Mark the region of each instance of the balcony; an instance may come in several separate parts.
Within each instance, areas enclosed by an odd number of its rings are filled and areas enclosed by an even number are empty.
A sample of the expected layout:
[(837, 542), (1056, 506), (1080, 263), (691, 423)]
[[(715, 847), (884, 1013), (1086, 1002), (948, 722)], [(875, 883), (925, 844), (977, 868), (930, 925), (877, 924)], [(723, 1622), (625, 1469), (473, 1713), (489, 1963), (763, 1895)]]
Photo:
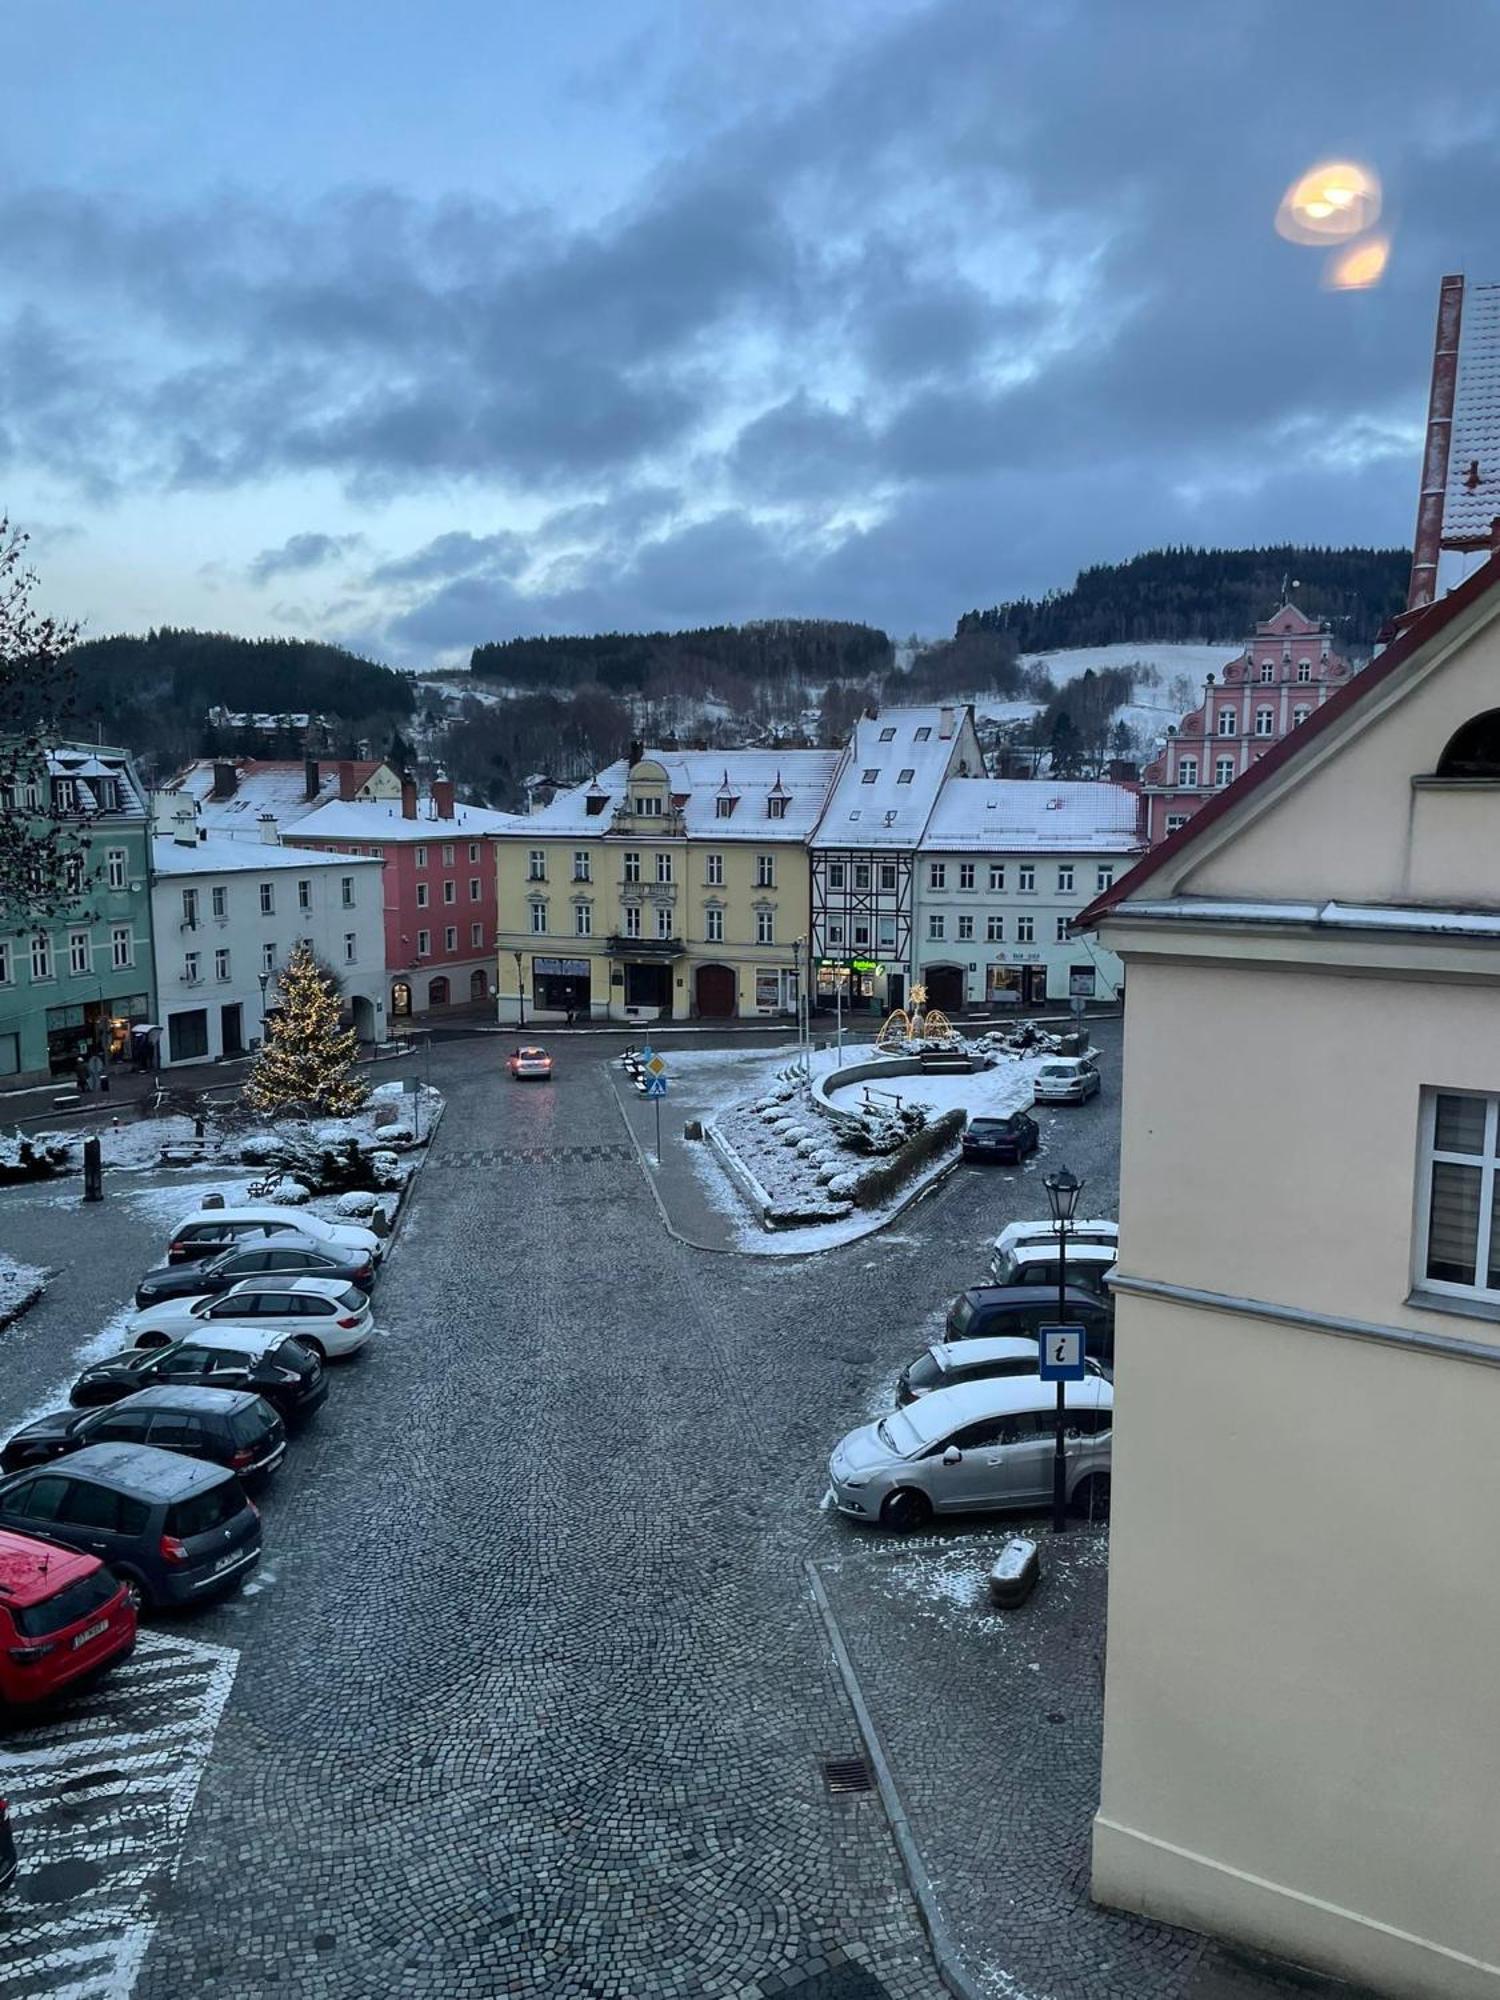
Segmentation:
[(683, 954), (686, 948), (682, 938), (631, 937), (613, 933), (603, 941), (609, 957), (642, 961), (669, 961)]

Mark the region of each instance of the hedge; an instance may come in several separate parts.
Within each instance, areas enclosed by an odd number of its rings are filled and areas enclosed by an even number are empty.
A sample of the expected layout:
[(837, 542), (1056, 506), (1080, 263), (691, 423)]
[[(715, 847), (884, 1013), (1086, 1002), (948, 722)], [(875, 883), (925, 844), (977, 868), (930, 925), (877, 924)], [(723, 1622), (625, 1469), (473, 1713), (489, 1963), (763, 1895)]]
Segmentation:
[(865, 1209), (883, 1202), (932, 1158), (956, 1142), (965, 1125), (967, 1115), (961, 1110), (951, 1110), (927, 1125), (894, 1155), (886, 1158), (859, 1175), (853, 1194), (854, 1204)]

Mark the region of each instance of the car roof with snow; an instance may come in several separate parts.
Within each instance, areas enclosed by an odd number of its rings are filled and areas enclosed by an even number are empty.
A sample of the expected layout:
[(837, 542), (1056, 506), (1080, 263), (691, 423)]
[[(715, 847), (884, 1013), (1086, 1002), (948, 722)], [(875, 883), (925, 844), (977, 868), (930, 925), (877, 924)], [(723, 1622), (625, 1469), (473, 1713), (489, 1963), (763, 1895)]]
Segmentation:
[(201, 1385), (164, 1383), (148, 1386), (105, 1408), (103, 1414), (124, 1410), (199, 1410), (209, 1413), (232, 1414), (236, 1409), (247, 1408), (261, 1400), (255, 1391), (246, 1389), (229, 1390)]
[(937, 1342), (931, 1344), (927, 1352), (945, 1362), (981, 1366), (987, 1363), (1016, 1358), (1038, 1360), (1038, 1343), (1035, 1338), (1023, 1336), (992, 1336), (967, 1341)]
[[(1059, 1227), (1049, 1218), (1030, 1221), (1016, 1221), (1005, 1226), (995, 1240), (995, 1249), (1007, 1252), (1023, 1243), (1056, 1241)], [(1109, 1218), (1083, 1218), (1072, 1221), (1068, 1227), (1069, 1242), (1085, 1233), (1098, 1237), (1107, 1236), (1118, 1239), (1118, 1223)]]
[(261, 1273), (239, 1280), (224, 1292), (214, 1296), (213, 1303), (261, 1293), (308, 1293), (339, 1301), (350, 1288), (348, 1279), (320, 1277), (316, 1275)]
[(115, 1442), (86, 1447), (66, 1458), (67, 1475), (91, 1477), (143, 1500), (176, 1499), (222, 1482), (227, 1471), (218, 1464), (143, 1444)]
[[(939, 1390), (902, 1409), (901, 1414), (923, 1442), (932, 1443), (961, 1426), (988, 1418), (1018, 1414), (1051, 1404), (1056, 1385), (1027, 1374), (978, 1379)], [(1063, 1383), (1067, 1407), (1112, 1407), (1113, 1387), (1104, 1377), (1086, 1376), (1083, 1380)]]
[(301, 1207), (289, 1205), (249, 1205), (233, 1207), (199, 1209), (184, 1217), (178, 1222), (174, 1231), (207, 1222), (267, 1222), (285, 1224), (315, 1237), (330, 1228), (363, 1227), (343, 1220), (335, 1225)]
[[(231, 1323), (224, 1323), (192, 1329), (170, 1344), (174, 1347), (205, 1348), (256, 1358), (295, 1337), (284, 1325), (267, 1325), (263, 1327)], [(131, 1354), (153, 1351), (132, 1349)], [(159, 1348), (154, 1351), (158, 1355), (168, 1350)]]
[[(1070, 1231), (1066, 1249), (1066, 1261), (1071, 1264), (1076, 1261), (1106, 1268), (1118, 1260), (1118, 1243), (1075, 1242)], [(1031, 1239), (1013, 1246), (1012, 1254), (1016, 1262), (1021, 1264), (1057, 1261), (1060, 1253), (1057, 1240)]]

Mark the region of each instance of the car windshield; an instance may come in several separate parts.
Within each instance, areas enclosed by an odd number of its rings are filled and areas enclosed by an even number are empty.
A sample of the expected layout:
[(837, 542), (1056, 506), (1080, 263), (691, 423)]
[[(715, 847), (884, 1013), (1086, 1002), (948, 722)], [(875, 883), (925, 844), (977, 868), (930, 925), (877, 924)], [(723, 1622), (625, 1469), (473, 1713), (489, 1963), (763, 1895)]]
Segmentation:
[(919, 1389), (928, 1389), (936, 1386), (943, 1380), (943, 1372), (930, 1350), (912, 1363), (907, 1371), (908, 1386)]
[(922, 1448), (922, 1440), (903, 1412), (898, 1410), (888, 1415), (877, 1424), (877, 1434), (887, 1449), (902, 1457), (910, 1456)]
[(18, 1633), (25, 1638), (41, 1638), (80, 1621), (109, 1602), (121, 1588), (113, 1574), (102, 1566), (42, 1602), (28, 1607), (14, 1609), (12, 1614)]
[(350, 1287), (338, 1295), (338, 1303), (350, 1312), (358, 1312), (364, 1309), (366, 1302), (364, 1294), (356, 1288)]
[(951, 1314), (951, 1324), (958, 1333), (964, 1333), (972, 1321), (975, 1309), (973, 1300), (966, 1294), (958, 1303)]

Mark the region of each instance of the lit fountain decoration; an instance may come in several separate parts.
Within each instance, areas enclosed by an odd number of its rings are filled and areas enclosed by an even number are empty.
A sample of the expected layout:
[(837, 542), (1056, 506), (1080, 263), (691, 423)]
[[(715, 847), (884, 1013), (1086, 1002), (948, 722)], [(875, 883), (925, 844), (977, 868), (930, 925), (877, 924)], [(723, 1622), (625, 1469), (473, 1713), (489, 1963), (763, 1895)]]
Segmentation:
[(926, 1010), (926, 986), (917, 983), (911, 990), (911, 1012), (897, 1007), (887, 1018), (876, 1039), (876, 1049), (887, 1053), (895, 1051), (912, 1042), (931, 1041), (953, 1042), (960, 1039), (958, 1032), (939, 1009)]

